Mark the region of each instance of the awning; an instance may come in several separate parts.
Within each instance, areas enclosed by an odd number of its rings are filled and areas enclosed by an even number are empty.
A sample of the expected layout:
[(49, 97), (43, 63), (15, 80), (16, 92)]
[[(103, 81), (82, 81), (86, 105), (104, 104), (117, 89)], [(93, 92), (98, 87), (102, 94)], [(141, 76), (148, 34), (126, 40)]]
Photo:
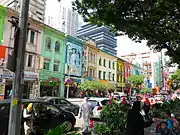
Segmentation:
[(110, 82), (106, 80), (101, 80), (99, 81), (105, 84), (109, 84)]

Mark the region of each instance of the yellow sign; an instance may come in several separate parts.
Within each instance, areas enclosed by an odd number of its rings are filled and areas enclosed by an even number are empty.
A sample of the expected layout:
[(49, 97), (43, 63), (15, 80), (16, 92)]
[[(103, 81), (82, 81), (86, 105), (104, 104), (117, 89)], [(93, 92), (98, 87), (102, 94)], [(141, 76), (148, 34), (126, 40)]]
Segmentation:
[(17, 98), (13, 98), (12, 103), (12, 107), (13, 107), (18, 104), (18, 99)]
[(120, 87), (125, 87), (125, 84), (123, 83), (118, 83), (117, 86)]
[(70, 87), (70, 85), (66, 85), (66, 87)]

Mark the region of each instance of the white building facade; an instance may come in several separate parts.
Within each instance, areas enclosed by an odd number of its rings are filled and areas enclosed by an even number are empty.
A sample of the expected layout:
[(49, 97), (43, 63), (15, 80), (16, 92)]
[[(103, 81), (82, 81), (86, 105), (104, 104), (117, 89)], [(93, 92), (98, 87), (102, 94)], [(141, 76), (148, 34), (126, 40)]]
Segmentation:
[[(40, 64), (39, 66), (40, 61), (41, 49), (43, 32), (40, 25), (36, 23), (33, 22), (36, 22), (32, 19), (29, 19), (29, 27), (27, 39), (25, 54), (25, 61), (24, 66), (25, 64), (24, 79), (24, 85), (23, 98), (39, 97), (39, 80)], [(5, 97), (7, 96), (9, 92), (12, 88), (13, 77), (14, 77), (13, 73), (7, 69), (8, 56), (10, 56), (7, 54), (11, 54), (14, 48), (14, 29), (8, 21), (13, 16), (17, 16), (18, 13), (13, 11), (14, 10), (8, 10), (5, 22), (3, 37), (3, 45), (6, 46), (6, 55), (3, 67), (1, 67), (0, 71), (2, 79), (5, 79), (5, 86), (4, 93)]]
[[(29, 17), (30, 17), (37, 20), (41, 22), (44, 22), (45, 14), (46, 0), (30, 0), (29, 9)], [(13, 9), (14, 10), (19, 11), (20, 9), (21, 4), (22, 0), (0, 0), (0, 5), (4, 5), (5, 6)]]

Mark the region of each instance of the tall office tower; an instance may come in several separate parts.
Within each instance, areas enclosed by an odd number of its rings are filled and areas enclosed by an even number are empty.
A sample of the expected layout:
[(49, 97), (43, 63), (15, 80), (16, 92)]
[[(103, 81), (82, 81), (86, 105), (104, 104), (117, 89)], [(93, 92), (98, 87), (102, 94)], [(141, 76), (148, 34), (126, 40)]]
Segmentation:
[[(30, 0), (29, 11), (29, 16), (41, 22), (44, 22), (45, 14), (46, 0)], [(23, 0), (0, 0), (0, 5), (3, 5), (13, 9), (17, 11), (21, 10), (20, 9), (21, 1)]]
[(96, 41), (97, 47), (100, 48), (100, 49), (105, 51), (112, 55), (116, 56), (117, 54), (117, 49), (116, 51), (117, 43), (117, 39), (115, 38), (115, 34), (111, 33), (108, 28), (104, 26), (100, 27), (96, 26), (97, 25), (86, 24), (82, 26), (81, 27), (78, 31), (77, 34), (78, 37), (83, 38), (85, 37), (90, 38)]
[(47, 0), (46, 7), (45, 23), (50, 26), (63, 32), (67, 34), (72, 36), (76, 36), (77, 31), (78, 27), (78, 13), (74, 11), (73, 11), (71, 3), (71, 1), (64, 0), (64, 1), (59, 2), (56, 0)]

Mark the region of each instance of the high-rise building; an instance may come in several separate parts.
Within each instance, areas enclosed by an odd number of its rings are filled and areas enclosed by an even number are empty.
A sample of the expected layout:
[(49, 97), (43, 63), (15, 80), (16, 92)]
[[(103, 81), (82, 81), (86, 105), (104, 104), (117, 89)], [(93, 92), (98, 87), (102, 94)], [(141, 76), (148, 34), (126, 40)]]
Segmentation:
[(78, 27), (78, 13), (74, 11), (73, 10), (70, 1), (66, 2), (68, 1), (57, 2), (59, 1), (55, 0), (57, 1), (47, 0), (46, 7), (45, 23), (50, 26), (63, 32), (67, 34), (72, 36), (76, 36), (77, 31)]
[[(32, 18), (37, 20), (41, 22), (44, 22), (45, 12), (46, 0), (30, 0), (29, 11), (29, 16)], [(0, 5), (4, 5), (5, 6), (13, 9), (17, 11), (21, 10), (20, 9), (21, 1), (23, 0), (0, 0)]]
[(117, 39), (115, 38), (115, 34), (111, 33), (108, 28), (104, 26), (100, 27), (96, 26), (97, 25), (85, 24), (84, 26), (83, 24), (79, 30), (78, 29), (77, 35), (78, 37), (83, 38), (89, 38), (95, 40), (96, 42), (97, 47), (104, 51), (105, 51), (112, 55), (116, 56), (117, 54), (117, 49), (116, 51), (117, 43)]
[(140, 66), (142, 68), (146, 71), (147, 75), (148, 86), (149, 88), (153, 88), (157, 86), (156, 85), (155, 79), (156, 73), (154, 67), (155, 69), (154, 63), (157, 62), (157, 58), (159, 58), (158, 56), (160, 55), (152, 52), (145, 52), (143, 53), (133, 53), (121, 56), (121, 58), (122, 58), (130, 62), (131, 63), (137, 64), (137, 62)]

